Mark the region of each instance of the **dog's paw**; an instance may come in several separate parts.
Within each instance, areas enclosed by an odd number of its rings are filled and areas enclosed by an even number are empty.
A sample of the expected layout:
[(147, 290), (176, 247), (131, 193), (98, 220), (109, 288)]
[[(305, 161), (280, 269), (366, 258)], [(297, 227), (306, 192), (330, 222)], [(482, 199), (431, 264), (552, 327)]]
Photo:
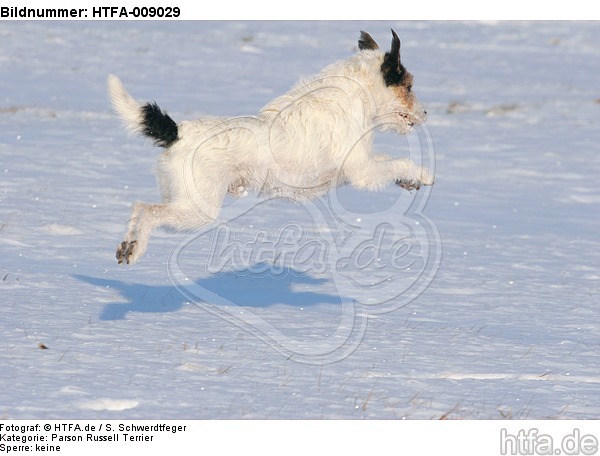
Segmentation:
[(434, 184), (434, 179), (427, 169), (423, 168), (418, 170), (418, 172), (412, 173), (407, 177), (395, 180), (396, 185), (397, 185), (404, 189), (409, 191), (414, 190), (419, 190), (423, 186), (430, 186)]
[(229, 194), (234, 197), (237, 198), (243, 197), (248, 195), (248, 189), (247, 191), (248, 184), (245, 179), (239, 179), (229, 184), (228, 191)]
[(407, 179), (395, 179), (395, 184), (406, 190), (410, 191), (415, 190), (419, 190), (421, 185), (419, 181), (415, 181)]
[(116, 256), (118, 264), (122, 264), (124, 260), (128, 265), (132, 261), (132, 257), (137, 241), (123, 241), (118, 247), (116, 252)]

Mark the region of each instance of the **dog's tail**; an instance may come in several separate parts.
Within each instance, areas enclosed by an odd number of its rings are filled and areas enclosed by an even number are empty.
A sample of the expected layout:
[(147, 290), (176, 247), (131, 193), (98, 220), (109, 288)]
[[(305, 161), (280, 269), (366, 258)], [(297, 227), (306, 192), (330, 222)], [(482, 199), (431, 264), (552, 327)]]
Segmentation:
[(108, 80), (108, 91), (113, 107), (122, 119), (127, 129), (132, 132), (144, 135), (153, 139), (156, 145), (166, 148), (170, 147), (178, 138), (178, 129), (177, 125), (172, 118), (162, 111), (156, 103), (149, 103), (143, 104), (133, 98), (126, 90), (119, 79), (113, 75), (109, 75)]

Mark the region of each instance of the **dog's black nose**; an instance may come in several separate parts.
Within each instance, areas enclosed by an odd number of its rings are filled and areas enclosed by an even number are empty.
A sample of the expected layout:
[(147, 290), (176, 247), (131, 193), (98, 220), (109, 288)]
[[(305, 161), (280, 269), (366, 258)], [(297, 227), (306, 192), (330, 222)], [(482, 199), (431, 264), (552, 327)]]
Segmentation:
[(425, 110), (423, 111), (425, 115), (427, 115), (427, 111)]

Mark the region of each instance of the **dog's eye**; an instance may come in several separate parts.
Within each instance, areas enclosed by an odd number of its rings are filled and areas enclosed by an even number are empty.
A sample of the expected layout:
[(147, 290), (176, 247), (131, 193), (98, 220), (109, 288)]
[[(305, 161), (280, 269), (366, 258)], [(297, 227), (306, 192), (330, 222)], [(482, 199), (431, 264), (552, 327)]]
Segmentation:
[(407, 92), (408, 92), (410, 93), (412, 89), (412, 85), (408, 85), (406, 86)]

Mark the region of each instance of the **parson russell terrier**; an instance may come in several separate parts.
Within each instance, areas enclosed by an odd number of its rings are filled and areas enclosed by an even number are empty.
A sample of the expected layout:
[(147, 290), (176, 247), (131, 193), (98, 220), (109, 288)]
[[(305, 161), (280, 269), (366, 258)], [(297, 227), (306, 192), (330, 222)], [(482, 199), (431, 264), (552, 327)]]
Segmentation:
[(108, 90), (114, 108), (122, 119), (127, 129), (153, 139), (156, 145), (166, 148), (158, 160), (157, 175), (162, 197), (162, 203), (134, 203), (126, 235), (116, 252), (117, 263), (133, 263), (143, 255), (153, 229), (163, 226), (181, 230), (194, 229), (216, 221), (226, 193), (239, 196), (247, 190), (257, 190), (264, 194), (293, 199), (318, 197), (338, 185), (348, 183), (359, 189), (375, 190), (394, 183), (407, 190), (418, 189), (423, 185), (432, 185), (434, 181), (430, 172), (406, 159), (394, 159), (373, 153), (374, 130), (392, 130), (404, 135), (425, 120), (426, 112), (412, 92), (413, 77), (402, 64), (400, 58), (400, 40), (392, 29), (391, 49), (384, 53), (368, 33), (362, 31), (358, 42), (359, 52), (348, 59), (333, 63), (314, 76), (303, 79), (286, 94), (271, 101), (255, 116), (227, 118), (210, 116), (177, 124), (154, 103), (141, 103), (131, 97), (117, 77), (109, 75)]

